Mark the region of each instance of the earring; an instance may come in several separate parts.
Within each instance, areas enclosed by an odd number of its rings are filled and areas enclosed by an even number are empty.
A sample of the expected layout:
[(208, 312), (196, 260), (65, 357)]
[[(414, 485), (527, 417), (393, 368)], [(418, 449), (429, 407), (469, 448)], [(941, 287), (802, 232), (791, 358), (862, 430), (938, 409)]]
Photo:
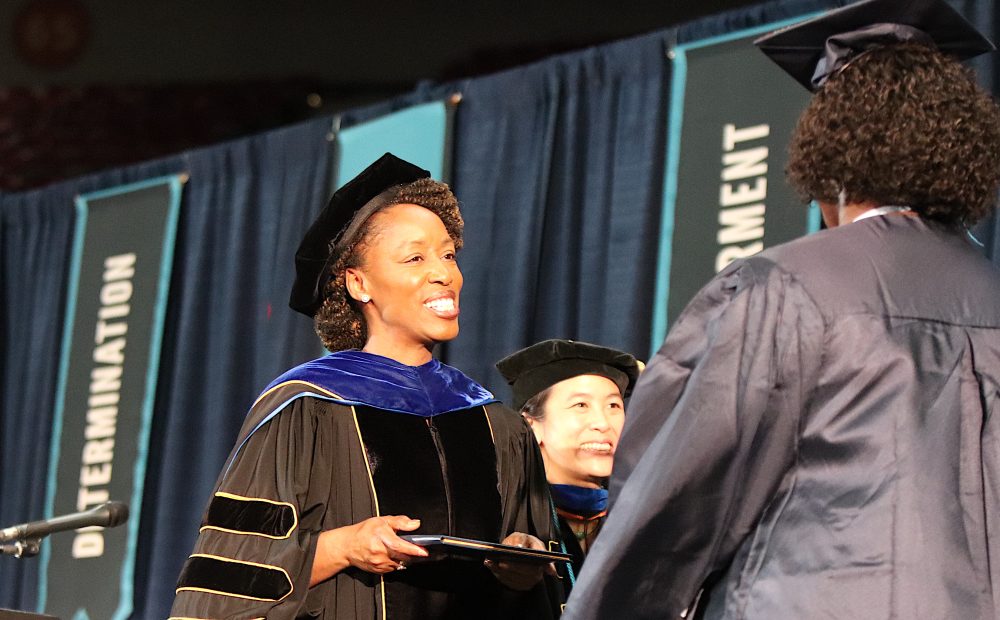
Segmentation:
[(360, 300), (363, 303), (367, 303), (371, 301), (371, 297), (367, 294), (362, 294)]

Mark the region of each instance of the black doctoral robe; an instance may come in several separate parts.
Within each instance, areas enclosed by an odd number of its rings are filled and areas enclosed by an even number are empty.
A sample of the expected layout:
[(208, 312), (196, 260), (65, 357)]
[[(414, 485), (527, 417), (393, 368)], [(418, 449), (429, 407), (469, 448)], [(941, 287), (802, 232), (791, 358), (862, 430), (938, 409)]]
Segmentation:
[(929, 618), (1000, 618), (1000, 335), (1000, 281), (997, 270), (961, 235), (913, 217), (885, 216), (866, 219), (776, 247), (726, 268), (693, 299), (640, 379), (631, 401), (611, 477), (611, 510), (569, 600), (565, 618), (678, 618), (704, 588), (698, 616), (712, 619)]
[(404, 514), (422, 521), (418, 533), (443, 534), (496, 541), (517, 530), (548, 540), (553, 538), (545, 473), (533, 436), (519, 415), (493, 401), (488, 392), (457, 371), (434, 361), (417, 368), (359, 352), (343, 352), (308, 363), (276, 380), (253, 406), (207, 509), (195, 548), (180, 576), (171, 616), (179, 618), (466, 618), (551, 617), (551, 607), (542, 585), (525, 594), (505, 589), (481, 563), (464, 559), (414, 563), (406, 569), (382, 576), (349, 569), (310, 589), (309, 581), (318, 533), (381, 515)]
[[(558, 601), (560, 615), (586, 559), (586, 553), (570, 522), (586, 522), (588, 535), (591, 539), (599, 533), (606, 514), (606, 495), (604, 495), (604, 503), (594, 507), (598, 512), (580, 509), (578, 504), (564, 510), (554, 508), (557, 527), (556, 533), (560, 543), (558, 550), (570, 555), (572, 561), (556, 563), (557, 577), (548, 579), (550, 586), (550, 598), (554, 601)], [(558, 506), (559, 498), (558, 492), (552, 492), (554, 501)]]

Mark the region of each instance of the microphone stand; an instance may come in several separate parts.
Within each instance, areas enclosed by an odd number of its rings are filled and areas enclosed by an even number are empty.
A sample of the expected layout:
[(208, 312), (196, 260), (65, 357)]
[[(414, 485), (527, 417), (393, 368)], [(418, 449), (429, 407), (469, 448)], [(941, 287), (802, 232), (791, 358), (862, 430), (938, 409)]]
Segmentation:
[(0, 544), (0, 555), (10, 555), (18, 559), (37, 556), (40, 551), (40, 547), (41, 537), (34, 537)]
[(91, 510), (18, 525), (0, 529), (0, 555), (10, 555), (17, 558), (32, 557), (39, 554), (41, 540), (52, 533), (86, 527), (114, 527), (126, 522), (128, 515), (128, 505), (121, 502), (109, 501)]

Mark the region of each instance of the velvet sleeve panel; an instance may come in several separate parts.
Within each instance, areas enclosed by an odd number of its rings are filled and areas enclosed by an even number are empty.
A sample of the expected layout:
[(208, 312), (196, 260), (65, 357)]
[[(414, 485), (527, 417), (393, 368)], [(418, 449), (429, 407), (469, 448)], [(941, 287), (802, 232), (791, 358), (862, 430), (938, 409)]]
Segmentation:
[[(347, 579), (332, 579), (311, 590), (308, 585), (319, 532), (362, 520), (373, 515), (370, 492), (355, 460), (363, 464), (350, 408), (311, 398), (301, 398), (294, 400), (241, 443), (219, 481), (208, 506), (195, 548), (181, 575), (171, 616), (197, 618), (295, 618), (313, 606), (326, 609), (330, 617), (337, 617), (328, 600), (335, 591), (342, 591), (339, 599), (351, 599), (351, 614), (356, 604), (368, 608), (374, 605), (369, 587)], [(291, 510), (294, 524), (289, 532), (285, 526)], [(265, 586), (282, 580), (288, 585), (283, 588)]]

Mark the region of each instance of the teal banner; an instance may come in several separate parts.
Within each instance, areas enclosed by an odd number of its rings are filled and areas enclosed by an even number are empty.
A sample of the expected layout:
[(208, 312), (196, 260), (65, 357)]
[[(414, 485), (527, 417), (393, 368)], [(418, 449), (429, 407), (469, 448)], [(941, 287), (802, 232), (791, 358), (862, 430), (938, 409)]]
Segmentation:
[(452, 105), (442, 101), (438, 101), (410, 107), (362, 124), (343, 129), (336, 133), (337, 152), (334, 189), (340, 187), (385, 153), (390, 152), (403, 159), (428, 170), (434, 179), (447, 181), (450, 175), (450, 120)]
[(183, 177), (172, 176), (78, 197), (76, 230), (67, 298), (62, 352), (50, 458), (46, 518), (88, 510), (110, 500), (129, 503), (131, 516), (124, 526), (108, 529), (92, 527), (52, 535), (42, 543), (38, 610), (66, 619), (127, 619), (133, 611), (133, 575), (149, 435)]
[(765, 248), (785, 242), (817, 229), (818, 219), (809, 206), (803, 205), (785, 183), (786, 147), (798, 117), (809, 101), (809, 93), (788, 76), (753, 45), (753, 40), (763, 33), (811, 17), (807, 16), (686, 44), (672, 49), (673, 75), (669, 119), (668, 146), (652, 339), (654, 351), (661, 345), (668, 327), (702, 286), (733, 260), (752, 255)]

